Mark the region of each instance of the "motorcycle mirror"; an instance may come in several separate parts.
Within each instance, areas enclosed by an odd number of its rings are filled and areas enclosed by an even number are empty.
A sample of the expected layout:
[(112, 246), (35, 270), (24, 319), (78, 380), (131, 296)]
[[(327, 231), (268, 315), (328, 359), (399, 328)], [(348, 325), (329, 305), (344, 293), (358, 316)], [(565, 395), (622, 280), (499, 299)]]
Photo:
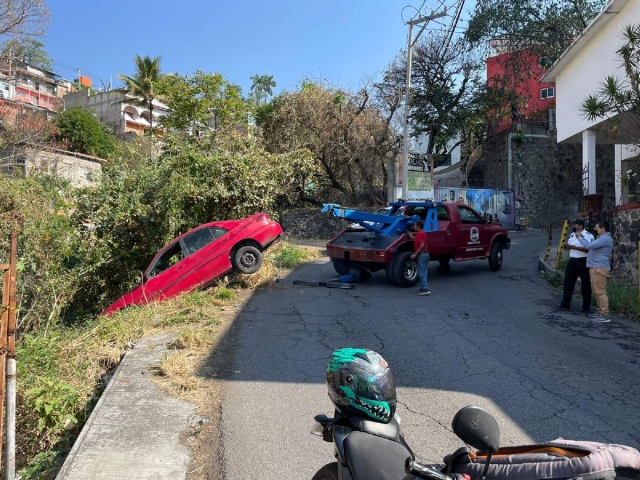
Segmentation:
[(475, 406), (466, 406), (459, 411), (455, 416), (452, 423), (453, 432), (465, 443), (478, 450), (486, 452), (490, 455), (498, 450), (500, 441), (500, 432), (498, 424), (494, 417), (482, 408)]

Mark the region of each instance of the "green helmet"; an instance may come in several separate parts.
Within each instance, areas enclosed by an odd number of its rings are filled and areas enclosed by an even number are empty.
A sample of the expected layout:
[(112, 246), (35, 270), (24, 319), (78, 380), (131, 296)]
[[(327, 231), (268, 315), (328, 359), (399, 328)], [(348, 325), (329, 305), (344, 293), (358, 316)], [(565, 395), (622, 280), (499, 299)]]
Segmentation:
[(345, 414), (364, 416), (379, 422), (388, 423), (392, 420), (396, 407), (396, 391), (393, 376), (386, 361), (376, 352), (364, 349), (344, 348), (333, 352), (327, 371), (327, 380), (329, 396), (338, 410)]

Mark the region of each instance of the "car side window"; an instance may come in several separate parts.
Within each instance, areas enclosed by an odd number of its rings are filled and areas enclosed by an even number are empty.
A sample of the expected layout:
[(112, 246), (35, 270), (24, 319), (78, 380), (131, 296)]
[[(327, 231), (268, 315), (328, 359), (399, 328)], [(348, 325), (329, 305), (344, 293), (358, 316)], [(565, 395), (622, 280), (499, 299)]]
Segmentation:
[(204, 228), (194, 232), (182, 239), (185, 250), (186, 257), (187, 256), (191, 255), (210, 243), (215, 240), (214, 236), (209, 228)]
[(176, 241), (176, 243), (166, 250), (160, 257), (152, 267), (149, 271), (148, 277), (153, 277), (161, 273), (167, 269), (181, 261), (184, 257), (180, 243)]
[(212, 235), (214, 239), (218, 239), (219, 238), (228, 232), (228, 230), (222, 228), (216, 227), (210, 227), (208, 228)]
[(472, 223), (474, 224), (481, 223), (481, 219), (475, 212), (468, 208), (463, 206), (456, 206), (462, 223), (466, 223), (468, 224)]
[(450, 217), (448, 212), (446, 208), (442, 206), (436, 208), (437, 212), (437, 219), (440, 221), (449, 221)]

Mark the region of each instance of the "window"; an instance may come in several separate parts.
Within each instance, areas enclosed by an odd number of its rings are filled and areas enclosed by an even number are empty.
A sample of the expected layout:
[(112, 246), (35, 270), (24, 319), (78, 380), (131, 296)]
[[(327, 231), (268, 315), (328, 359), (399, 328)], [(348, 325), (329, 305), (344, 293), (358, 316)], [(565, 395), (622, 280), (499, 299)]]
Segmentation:
[(474, 224), (481, 223), (481, 219), (475, 212), (468, 208), (463, 206), (456, 206), (462, 223), (472, 223)]
[(441, 206), (436, 208), (437, 212), (437, 219), (440, 221), (449, 221), (450, 217), (446, 208)]
[(555, 88), (553, 87), (547, 87), (549, 88), (544, 88), (540, 90), (540, 97), (541, 99), (545, 99), (554, 98), (555, 94)]
[(178, 263), (184, 258), (181, 246), (179, 242), (177, 242), (166, 250), (162, 255), (156, 262), (149, 271), (148, 277), (153, 277), (161, 273), (170, 267)]
[(187, 256), (191, 255), (223, 235), (228, 231), (220, 228), (210, 227), (212, 228), (204, 228), (192, 233), (183, 239), (185, 250)]

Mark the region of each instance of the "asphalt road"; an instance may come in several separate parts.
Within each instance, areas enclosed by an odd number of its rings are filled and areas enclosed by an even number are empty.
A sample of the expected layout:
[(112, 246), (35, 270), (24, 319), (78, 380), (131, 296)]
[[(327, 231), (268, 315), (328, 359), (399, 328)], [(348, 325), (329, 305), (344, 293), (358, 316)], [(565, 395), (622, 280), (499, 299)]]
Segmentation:
[(434, 263), (428, 270), (433, 296), (419, 297), (415, 290), (389, 286), (382, 271), (353, 290), (293, 287), (293, 279), (322, 280), (336, 275), (326, 259), (304, 266), (271, 290), (253, 296), (227, 337), (224, 345), (235, 352), (224, 398), (220, 428), (222, 479), (310, 479), (319, 467), (333, 461), (332, 446), (309, 434), (314, 414), (333, 413), (323, 380), (331, 350), (346, 346), (371, 348), (383, 354), (393, 370), (398, 388), (400, 423), (409, 443), (422, 461), (437, 462), (463, 444), (450, 431), (450, 422), (458, 409), (469, 404), (482, 405), (496, 416), (502, 430), (502, 445), (549, 441), (559, 437), (621, 443), (640, 447), (640, 325), (615, 317), (611, 324), (595, 325), (582, 315), (554, 312), (560, 297), (537, 273), (537, 255), (545, 248), (546, 234), (513, 234), (513, 244), (499, 273), (490, 272), (486, 260), (453, 264), (451, 274), (438, 274)]

